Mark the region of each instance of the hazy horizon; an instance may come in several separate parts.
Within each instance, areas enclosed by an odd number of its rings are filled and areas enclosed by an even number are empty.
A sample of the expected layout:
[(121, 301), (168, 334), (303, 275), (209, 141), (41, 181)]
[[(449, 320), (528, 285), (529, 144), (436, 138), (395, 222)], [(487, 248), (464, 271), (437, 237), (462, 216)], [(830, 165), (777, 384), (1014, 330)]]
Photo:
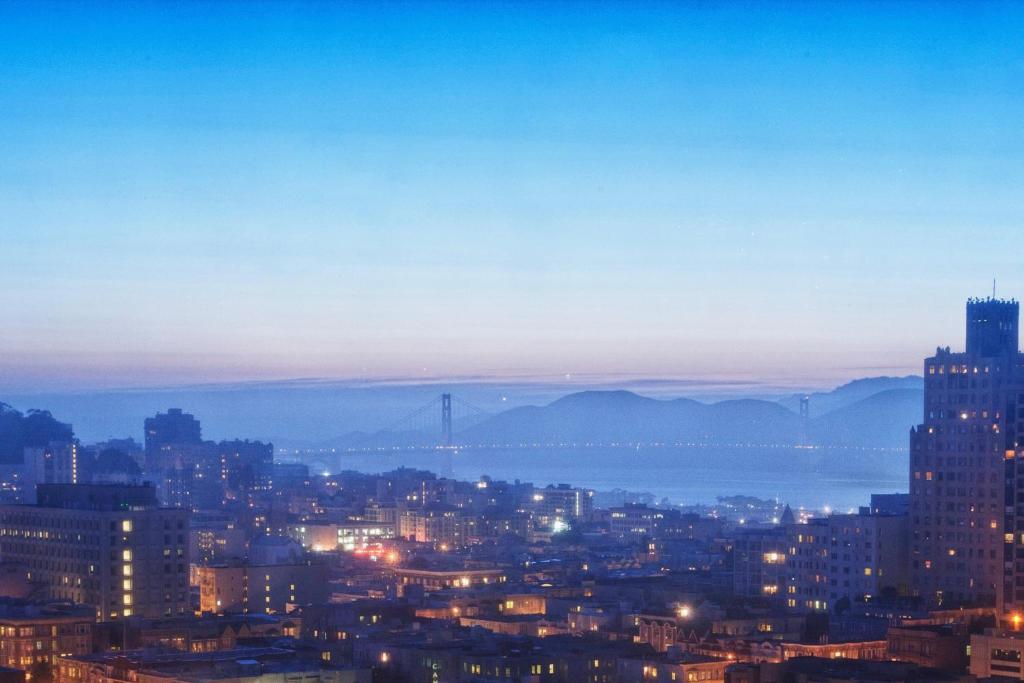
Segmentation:
[[(62, 391), (0, 394), (0, 401), (20, 411), (38, 409), (51, 411), (57, 419), (72, 423), (77, 435), (86, 442), (129, 436), (141, 439), (143, 418), (178, 407), (200, 418), (207, 438), (228, 439), (243, 436), (288, 443), (314, 443), (354, 432), (371, 432), (393, 428), (395, 423), (437, 398), (444, 391), (488, 415), (523, 406), (544, 406), (574, 393), (627, 391), (644, 397), (661, 400), (688, 399), (707, 404), (746, 399), (776, 402), (807, 393), (827, 395), (851, 383), (817, 387), (737, 381), (661, 380), (595, 381), (591, 378), (556, 382), (479, 380), (423, 382), (349, 382), (326, 380), (270, 381), (144, 388)], [(919, 374), (900, 376), (864, 376), (851, 381), (921, 379)], [(433, 429), (433, 417), (426, 416), (426, 426)]]
[(605, 375), (574, 373), (563, 375), (480, 375), (420, 377), (409, 376), (244, 378), (219, 381), (183, 381), (163, 383), (63, 385), (59, 383), (52, 385), (34, 383), (27, 387), (0, 385), (2, 395), (25, 397), (37, 395), (62, 395), (178, 391), (225, 391), (254, 388), (302, 388), (332, 386), (356, 389), (367, 388), (449, 386), (479, 385), (484, 386), (537, 388), (549, 392), (623, 389), (643, 393), (698, 397), (782, 395), (804, 392), (828, 391), (858, 380), (885, 377), (921, 376), (920, 369), (899, 372), (902, 368), (868, 367), (847, 369), (845, 376), (833, 378), (812, 378), (800, 375), (761, 377), (744, 375), (686, 376), (679, 377), (622, 373)]

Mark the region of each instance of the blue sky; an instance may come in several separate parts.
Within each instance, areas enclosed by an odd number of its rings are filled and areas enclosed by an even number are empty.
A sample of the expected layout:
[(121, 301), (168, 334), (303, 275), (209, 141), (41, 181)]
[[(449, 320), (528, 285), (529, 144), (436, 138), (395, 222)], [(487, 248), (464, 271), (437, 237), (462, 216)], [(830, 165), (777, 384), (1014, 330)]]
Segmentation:
[(0, 22), (0, 391), (40, 391), (301, 377), (700, 377), (827, 385), (862, 375), (913, 372), (936, 344), (962, 345), (962, 300), (989, 292), (995, 276), (1002, 295), (1024, 296), (1024, 7), (997, 3), (392, 3), (281, 3), (2, 3)]

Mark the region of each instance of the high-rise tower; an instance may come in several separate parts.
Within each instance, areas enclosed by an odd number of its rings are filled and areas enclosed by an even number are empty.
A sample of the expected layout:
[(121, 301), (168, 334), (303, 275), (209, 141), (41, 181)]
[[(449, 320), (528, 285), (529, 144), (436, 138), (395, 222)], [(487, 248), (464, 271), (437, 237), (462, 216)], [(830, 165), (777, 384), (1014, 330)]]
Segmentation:
[[(913, 590), (930, 601), (945, 604), (996, 604), (1004, 608), (1016, 599), (1014, 530), (1019, 526), (1014, 514), (1017, 442), (1017, 400), (1024, 391), (1024, 363), (1018, 351), (1018, 302), (993, 299), (967, 301), (966, 351), (958, 353), (942, 347), (924, 362), (924, 422), (910, 432), (910, 483), (911, 573)], [(1021, 574), (1024, 578), (1024, 541), (1021, 545)], [(1019, 593), (1024, 600), (1024, 582)]]
[(146, 463), (148, 469), (156, 469), (165, 465), (166, 453), (170, 448), (176, 445), (194, 445), (202, 443), (200, 422), (192, 415), (184, 412), (180, 409), (172, 408), (165, 413), (158, 413), (155, 417), (146, 418), (144, 422)]
[(1018, 353), (1018, 338), (1019, 304), (1015, 301), (1007, 301), (992, 299), (972, 299), (967, 301), (966, 340), (966, 353), (982, 357), (1013, 356)]

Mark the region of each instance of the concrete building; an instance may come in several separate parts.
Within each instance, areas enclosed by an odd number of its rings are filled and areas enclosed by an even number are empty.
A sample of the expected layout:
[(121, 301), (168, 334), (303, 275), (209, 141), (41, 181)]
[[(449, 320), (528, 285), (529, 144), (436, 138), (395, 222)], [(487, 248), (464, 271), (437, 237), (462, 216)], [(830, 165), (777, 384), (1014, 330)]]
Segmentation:
[(908, 531), (906, 515), (850, 514), (846, 515), (833, 515), (828, 518), (830, 538), (828, 577), (829, 581), (829, 600), (833, 604), (844, 598), (855, 600), (881, 595), (886, 590), (900, 595), (908, 592), (907, 574), (908, 554), (907, 549)]
[(781, 599), (785, 592), (787, 572), (787, 559), (789, 547), (785, 529), (781, 527), (766, 529), (754, 529), (741, 532), (735, 539), (733, 551), (733, 589), (735, 594), (746, 597), (764, 597)]
[(103, 484), (44, 484), (37, 488), (37, 505), (0, 505), (0, 558), (23, 566), (29, 579), (43, 585), (47, 599), (68, 601), (93, 606), (99, 619), (111, 619), (130, 615), (157, 616), (183, 613), (189, 609), (188, 566), (188, 512), (158, 507), (153, 487)]
[(400, 568), (393, 570), (400, 594), (405, 587), (412, 586), (421, 586), (425, 592), (439, 591), (454, 588), (475, 588), (488, 585), (494, 586), (506, 583), (507, 577), (504, 571), (500, 569), (474, 569), (428, 570)]
[(299, 541), (304, 548), (318, 552), (331, 551), (339, 549), (349, 552), (379, 548), (382, 541), (395, 538), (394, 525), (377, 522), (357, 521), (335, 523), (326, 523), (306, 522), (290, 525), (288, 531), (289, 535)]
[(910, 662), (926, 667), (954, 671), (964, 671), (969, 663), (968, 649), (969, 639), (967, 629), (957, 624), (942, 624), (938, 625), (902, 626), (889, 628), (887, 633), (888, 655), (891, 659)]
[(662, 540), (707, 540), (719, 534), (722, 529), (722, 522), (709, 518), (703, 518), (695, 514), (684, 514), (678, 510), (653, 508), (643, 504), (629, 504), (609, 509), (609, 531), (612, 536), (631, 543), (636, 543), (643, 539)]
[(165, 459), (171, 447), (177, 445), (197, 445), (202, 443), (200, 422), (192, 415), (184, 412), (177, 408), (171, 408), (165, 413), (158, 413), (155, 417), (146, 418), (144, 422), (146, 469), (153, 471), (166, 467)]
[(664, 659), (642, 658), (622, 658), (617, 663), (617, 681), (680, 681), (708, 683), (724, 682), (727, 668), (734, 663), (727, 660), (688, 653), (682, 653)]
[(910, 506), (910, 498), (909, 494), (903, 493), (893, 493), (889, 494), (872, 494), (870, 498), (870, 514), (879, 515), (908, 515)]
[[(1014, 577), (1017, 547), (1024, 551), (1024, 540), (1015, 533), (1019, 527), (1012, 483), (1018, 446), (1019, 399), (1024, 391), (1021, 355), (1018, 350), (1019, 305), (1014, 301), (972, 299), (967, 302), (966, 350), (959, 353), (943, 347), (924, 362), (924, 422), (912, 430), (910, 440), (910, 477), (911, 581), (914, 591), (935, 604), (1011, 604), (1024, 597), (1024, 583), (1018, 588)], [(1004, 580), (1004, 561), (1010, 570)]]
[(200, 610), (205, 613), (221, 614), (259, 612), (268, 614), (287, 613), (292, 605), (315, 604), (328, 600), (328, 573), (326, 564), (319, 562), (304, 562), (291, 564), (259, 565), (240, 564), (229, 566), (217, 566), (197, 567), (193, 575), (200, 588)]
[(297, 656), (295, 651), (286, 648), (260, 647), (197, 653), (184, 653), (171, 650), (153, 649), (61, 657), (54, 675), (54, 683), (205, 683), (215, 681), (227, 683), (371, 683), (371, 672), (367, 669), (350, 669), (330, 668), (322, 662)]
[(786, 560), (785, 599), (787, 608), (799, 611), (825, 612), (830, 609), (831, 525), (828, 518), (812, 518), (805, 524), (794, 523), (786, 526), (788, 553)]
[(609, 531), (611, 535), (629, 542), (637, 542), (645, 538), (654, 538), (665, 520), (665, 511), (649, 507), (642, 504), (634, 504), (609, 509)]
[(43, 604), (5, 599), (0, 601), (0, 665), (25, 671), (27, 679), (31, 680), (33, 668), (39, 665), (55, 666), (57, 655), (72, 654), (86, 654), (92, 650), (92, 627), (96, 620), (95, 610), (91, 607), (62, 604)]
[(398, 522), (398, 535), (402, 538), (422, 543), (429, 543), (445, 548), (455, 548), (463, 545), (465, 541), (465, 530), (463, 522), (463, 511), (455, 507), (441, 504), (433, 504), (428, 506), (411, 508), (401, 511)]
[(989, 629), (985, 633), (972, 635), (970, 639), (970, 673), (980, 679), (995, 677), (1016, 680), (1024, 680), (1024, 669), (1021, 664), (1024, 660), (1024, 636), (1021, 632), (998, 629)]
[(246, 532), (230, 514), (215, 512), (192, 513), (189, 534), (190, 556), (193, 562), (199, 564), (214, 564), (245, 557), (248, 549), (248, 537)]
[(634, 622), (637, 628), (636, 642), (648, 644), (656, 651), (665, 652), (672, 646), (676, 644), (680, 631), (678, 614), (648, 612), (635, 615)]
[(534, 524), (550, 530), (557, 531), (572, 520), (582, 519), (588, 516), (593, 510), (593, 491), (585, 489), (571, 487), (567, 484), (560, 484), (556, 486), (549, 486), (542, 488), (535, 488), (528, 502), (527, 508), (531, 515)]
[(230, 441), (222, 441), (216, 444), (220, 483), (227, 496), (239, 499), (255, 491), (270, 491), (273, 481), (273, 444), (256, 441), (235, 439)]
[(26, 448), (24, 452), (24, 484), (31, 485), (46, 483), (62, 483), (71, 484), (78, 483), (79, 461), (79, 448), (76, 442), (70, 441), (52, 441), (47, 446), (38, 448)]

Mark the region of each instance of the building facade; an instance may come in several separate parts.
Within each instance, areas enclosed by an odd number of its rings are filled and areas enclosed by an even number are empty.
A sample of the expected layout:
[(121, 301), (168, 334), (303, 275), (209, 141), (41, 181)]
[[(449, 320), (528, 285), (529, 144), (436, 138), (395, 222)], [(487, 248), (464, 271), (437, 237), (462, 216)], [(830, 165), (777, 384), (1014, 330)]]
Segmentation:
[(885, 592), (905, 595), (908, 591), (907, 570), (907, 515), (849, 514), (829, 516), (830, 537), (829, 560), (829, 600), (833, 604), (843, 599), (856, 600), (880, 596)]
[(973, 634), (970, 639), (970, 673), (981, 679), (996, 678), (1018, 680), (1024, 680), (1024, 638), (1020, 632), (995, 629), (991, 629), (982, 634)]
[(317, 604), (327, 601), (329, 595), (328, 586), (328, 572), (326, 564), (318, 562), (304, 562), (295, 564), (213, 566), (197, 567), (194, 575), (200, 590), (200, 610), (205, 613), (221, 614), (230, 613), (255, 613), (276, 614), (289, 612), (291, 605)]
[(55, 666), (58, 655), (74, 655), (90, 653), (92, 646), (92, 627), (96, 620), (95, 613), (91, 607), (66, 605), (42, 605), (18, 601), (0, 601), (0, 665), (27, 671), (27, 678), (31, 681), (33, 669), (39, 665)]
[(1022, 360), (1018, 348), (1018, 302), (975, 298), (967, 303), (966, 350), (958, 353), (942, 347), (924, 361), (924, 422), (912, 430), (910, 440), (910, 571), (914, 591), (934, 604), (1004, 604), (1024, 597), (1024, 584), (1019, 589), (1015, 584), (1017, 546), (1024, 547), (1013, 531), (1018, 527), (1013, 482), (1017, 450), (1018, 405), (1022, 390)]
[(23, 567), (30, 580), (42, 584), (47, 598), (92, 606), (101, 620), (133, 615), (156, 616), (185, 613), (189, 608), (188, 515), (187, 511), (157, 507), (155, 490), (150, 486), (48, 484), (37, 487), (37, 505), (0, 505), (0, 557)]
[(398, 534), (401, 538), (422, 543), (431, 543), (443, 548), (453, 548), (464, 545), (465, 539), (465, 528), (463, 511), (452, 506), (437, 504), (427, 506), (411, 508), (402, 511), (398, 520)]
[(781, 598), (785, 593), (787, 573), (787, 556), (789, 547), (785, 530), (782, 526), (768, 529), (754, 529), (745, 531), (737, 535), (733, 547), (733, 590), (736, 595), (747, 597)]
[(184, 412), (180, 409), (172, 408), (165, 413), (160, 413), (144, 420), (146, 469), (151, 470), (156, 470), (165, 466), (164, 459), (166, 450), (173, 445), (193, 444), (194, 445), (202, 443), (200, 422), (192, 415)]

